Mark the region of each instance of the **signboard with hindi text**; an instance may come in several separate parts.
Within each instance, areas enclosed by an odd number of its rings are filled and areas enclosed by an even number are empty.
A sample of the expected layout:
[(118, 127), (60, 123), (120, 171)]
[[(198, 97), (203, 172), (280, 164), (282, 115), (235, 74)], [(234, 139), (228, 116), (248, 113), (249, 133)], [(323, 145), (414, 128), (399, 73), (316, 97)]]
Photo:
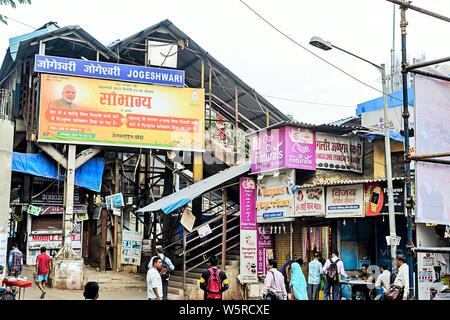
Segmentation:
[(295, 216), (325, 216), (325, 194), (324, 187), (316, 187), (314, 188), (299, 188), (295, 193)]
[(308, 170), (316, 171), (315, 148), (316, 142), (315, 133), (307, 129), (286, 126), (286, 127), (265, 130), (255, 133), (250, 137), (251, 145), (251, 172), (255, 173), (271, 171), (277, 169), (282, 169), (286, 168)]
[(183, 87), (185, 83), (185, 74), (184, 70), (180, 70), (129, 65), (77, 59), (51, 56), (35, 55), (35, 61), (34, 70), (35, 72), (77, 76), (91, 78), (96, 78), (121, 81), (126, 81), (162, 85), (166, 85)]
[(205, 148), (204, 131), (204, 90), (193, 88), (180, 88), (84, 78), (56, 75), (41, 74), (39, 124), (38, 141), (44, 142), (151, 148), (202, 152)]
[(316, 157), (317, 169), (325, 169), (351, 171), (361, 173), (363, 172), (363, 140), (357, 136), (346, 137), (320, 133), (316, 133)]
[(257, 275), (257, 236), (256, 213), (256, 184), (254, 179), (246, 177), (242, 177), (240, 180), (240, 279), (241, 283), (249, 283), (258, 282)]
[(326, 188), (326, 218), (331, 218), (364, 217), (364, 201), (363, 184), (357, 184), (355, 185), (335, 186), (331, 186)]
[(257, 222), (261, 223), (274, 221), (275, 222), (285, 218), (294, 219), (294, 195), (291, 188), (295, 185), (295, 170), (290, 170), (281, 173), (277, 176), (266, 176), (258, 181), (257, 196), (256, 209), (257, 207)]

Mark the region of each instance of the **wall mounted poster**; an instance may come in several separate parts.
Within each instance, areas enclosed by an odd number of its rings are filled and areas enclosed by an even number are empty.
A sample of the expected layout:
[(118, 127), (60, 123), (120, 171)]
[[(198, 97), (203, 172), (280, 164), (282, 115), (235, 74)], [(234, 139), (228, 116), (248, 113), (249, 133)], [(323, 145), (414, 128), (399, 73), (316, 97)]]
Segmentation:
[(142, 233), (129, 231), (124, 229), (123, 233), (122, 246), (122, 255), (121, 260), (122, 264), (140, 265), (142, 245), (142, 240), (143, 236)]

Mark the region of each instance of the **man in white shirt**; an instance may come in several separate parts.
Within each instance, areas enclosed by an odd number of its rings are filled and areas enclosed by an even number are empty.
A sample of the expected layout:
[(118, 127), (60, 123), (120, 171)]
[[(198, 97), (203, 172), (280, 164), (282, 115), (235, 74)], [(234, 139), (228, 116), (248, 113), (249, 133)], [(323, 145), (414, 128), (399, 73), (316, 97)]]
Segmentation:
[(400, 295), (399, 293), (398, 300), (404, 299), (402, 300), (407, 300), (409, 295), (409, 267), (406, 262), (406, 257), (403, 255), (398, 255), (396, 258), (395, 263), (398, 269), (398, 273), (394, 281), (394, 285), (402, 287), (402, 291)]
[(266, 267), (267, 271), (263, 289), (261, 294), (263, 299), (270, 300), (270, 295), (268, 295), (269, 292), (274, 293), (278, 300), (287, 300), (287, 292), (285, 287), (283, 274), (277, 270), (277, 264), (273, 259), (269, 259)]
[(381, 268), (382, 273), (378, 276), (376, 281), (375, 283), (375, 287), (376, 289), (380, 289), (382, 291), (378, 294), (382, 297), (389, 291), (390, 285), (390, 280), (391, 274), (389, 270), (387, 265), (383, 264)]
[(325, 275), (326, 279), (324, 289), (324, 300), (328, 300), (330, 295), (330, 287), (333, 291), (333, 300), (341, 300), (341, 288), (339, 280), (339, 276), (348, 277), (346, 273), (344, 268), (344, 264), (339, 258), (339, 254), (337, 250), (333, 250), (331, 259), (327, 259), (322, 271)]
[(162, 300), (163, 289), (162, 288), (162, 281), (160, 273), (162, 266), (162, 259), (158, 256), (153, 258), (153, 263), (152, 268), (149, 268), (147, 275), (147, 294), (149, 300)]
[[(160, 246), (157, 249), (158, 256), (161, 258), (162, 262), (162, 269), (160, 273), (161, 274), (163, 290), (163, 294), (162, 299), (167, 301), (168, 297), (168, 288), (170, 276), (170, 273), (174, 271), (175, 267), (171, 261), (167, 256), (166, 257), (163, 250)], [(148, 267), (149, 268), (151, 268), (153, 264), (153, 259), (156, 257), (153, 257), (150, 261)]]

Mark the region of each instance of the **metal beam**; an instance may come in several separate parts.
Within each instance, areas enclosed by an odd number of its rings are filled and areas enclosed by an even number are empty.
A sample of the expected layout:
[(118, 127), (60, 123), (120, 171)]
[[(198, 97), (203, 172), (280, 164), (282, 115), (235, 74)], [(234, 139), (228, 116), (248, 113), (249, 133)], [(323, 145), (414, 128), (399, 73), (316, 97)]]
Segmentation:
[(419, 160), (415, 160), (418, 161), (432, 163), (442, 164), (449, 165), (450, 165), (450, 160), (431, 159), (417, 159)]
[(57, 150), (52, 145), (48, 144), (44, 144), (38, 143), (37, 146), (42, 150), (45, 152), (53, 159), (64, 168), (67, 169), (67, 161), (66, 157)]
[(79, 168), (81, 166), (96, 155), (102, 151), (102, 148), (98, 147), (93, 147), (85, 150), (84, 150), (77, 155), (75, 161), (75, 169)]
[(409, 159), (414, 160), (424, 159), (433, 158), (445, 157), (450, 156), (450, 152), (443, 152), (441, 153), (437, 153), (423, 154), (419, 154), (411, 155), (410, 154)]
[(439, 14), (437, 14), (428, 10), (415, 6), (412, 5), (407, 2), (400, 0), (387, 0), (387, 1), (410, 9), (433, 17), (447, 22), (450, 22), (450, 18), (444, 16)]
[(439, 75), (424, 71), (418, 70), (412, 70), (409, 72), (416, 74), (418, 74), (434, 78), (446, 81), (450, 81), (450, 77)]
[(410, 71), (414, 69), (415, 69), (428, 66), (437, 64), (445, 62), (450, 61), (450, 57), (445, 57), (443, 58), (437, 59), (425, 62), (412, 65), (406, 67), (405, 70), (409, 72)]
[(450, 247), (415, 247), (417, 248), (412, 248), (411, 250), (417, 253), (417, 252), (434, 253), (450, 253)]

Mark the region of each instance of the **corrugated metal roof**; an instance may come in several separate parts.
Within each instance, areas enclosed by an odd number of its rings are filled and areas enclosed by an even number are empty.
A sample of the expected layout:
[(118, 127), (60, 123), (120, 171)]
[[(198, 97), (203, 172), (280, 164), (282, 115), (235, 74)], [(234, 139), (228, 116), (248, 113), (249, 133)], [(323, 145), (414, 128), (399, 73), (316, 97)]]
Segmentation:
[[(384, 182), (388, 179), (384, 178), (382, 179), (372, 179), (352, 180), (342, 180), (323, 182), (316, 183), (310, 184), (305, 184), (298, 187), (300, 188), (306, 188), (322, 186), (334, 186), (345, 185), (360, 184), (371, 183), (380, 182)], [(395, 177), (391, 180), (396, 181), (401, 181), (405, 180), (405, 177)]]
[[(235, 91), (235, 87), (239, 87), (239, 113), (249, 120), (240, 119), (241, 123), (253, 130), (266, 127), (266, 114), (260, 108), (269, 109), (270, 124), (288, 120), (287, 116), (217, 60), (201, 47), (187, 35), (179, 29), (169, 20), (164, 20), (125, 39), (111, 44), (110, 48), (119, 55), (129, 60), (131, 54), (133, 61), (137, 64), (144, 64), (143, 55), (135, 55), (134, 49), (142, 48), (143, 41), (147, 38), (160, 41), (170, 41), (174, 42), (180, 39), (188, 40), (188, 47), (178, 52), (178, 68), (185, 70), (186, 76), (186, 84), (191, 87), (200, 87), (202, 58), (205, 64), (205, 75), (209, 74), (208, 73), (210, 63), (214, 70), (218, 70), (218, 76), (213, 75), (213, 94), (222, 100), (221, 104), (230, 104), (234, 105)], [(234, 106), (231, 115), (234, 116)], [(208, 83), (204, 85), (208, 88)]]
[(251, 166), (250, 163), (242, 163), (229, 168), (183, 189), (177, 192), (160, 199), (136, 211), (139, 212), (151, 212), (161, 210), (167, 214), (184, 205), (195, 198), (243, 174), (249, 171)]
[(16, 60), (17, 51), (18, 53), (20, 42), (28, 40), (59, 29), (57, 25), (53, 23), (50, 23), (45, 26), (32, 32), (15, 37), (9, 39), (10, 50), (10, 54), (12, 58), (12, 60)]
[(294, 119), (290, 121), (283, 121), (263, 129), (253, 132), (253, 133), (265, 130), (280, 128), (285, 126), (289, 126), (307, 129), (310, 129), (316, 131), (322, 132), (342, 134), (349, 133), (353, 131), (362, 130), (368, 130), (370, 129), (360, 126), (351, 126), (331, 124), (322, 124), (318, 125), (295, 121)]

